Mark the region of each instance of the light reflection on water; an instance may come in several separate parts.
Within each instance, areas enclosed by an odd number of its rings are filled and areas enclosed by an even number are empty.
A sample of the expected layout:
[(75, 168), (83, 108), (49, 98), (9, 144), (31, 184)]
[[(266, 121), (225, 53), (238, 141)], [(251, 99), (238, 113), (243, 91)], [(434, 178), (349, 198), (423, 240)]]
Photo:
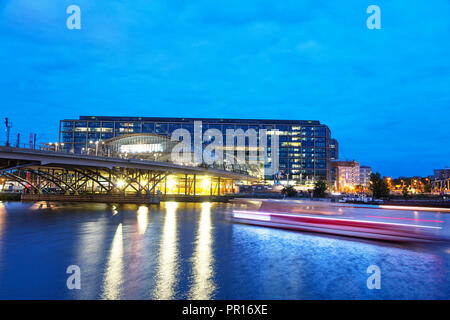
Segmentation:
[(144, 234), (147, 228), (149, 222), (148, 211), (148, 207), (146, 206), (141, 205), (140, 207), (139, 205), (137, 216), (138, 226), (138, 230), (140, 234)]
[(155, 299), (163, 300), (172, 299), (175, 294), (175, 288), (174, 288), (178, 272), (177, 247), (176, 213), (178, 205), (176, 202), (166, 202), (166, 210), (164, 224), (160, 248), (159, 260), (156, 289), (153, 294)]
[(0, 267), (2, 263), (2, 258), (3, 240), (3, 231), (5, 227), (5, 220), (6, 212), (4, 204), (0, 200)]
[(121, 296), (121, 287), (123, 279), (122, 275), (123, 271), (123, 235), (122, 224), (119, 224), (116, 230), (112, 243), (107, 264), (106, 271), (104, 279), (103, 288), (102, 299), (119, 299)]
[(213, 263), (214, 265), (212, 250), (212, 235), (211, 212), (211, 203), (205, 203), (207, 202), (201, 204), (201, 209), (196, 245), (193, 258), (194, 282), (190, 292), (189, 299), (202, 300), (210, 299), (215, 288), (213, 277)]
[[(79, 229), (79, 234), (76, 245), (76, 254), (71, 264), (76, 264), (80, 267), (84, 274), (92, 275), (93, 274), (102, 274), (103, 265), (102, 256), (104, 251), (110, 250), (110, 244), (106, 244), (104, 241), (107, 234), (105, 224), (100, 224), (96, 221), (87, 221), (82, 223)], [(77, 298), (87, 298), (95, 296), (96, 290), (94, 286), (88, 286), (82, 285), (81, 295)], [(85, 278), (85, 281), (95, 281), (95, 276), (91, 278)]]
[[(0, 203), (0, 299), (187, 299), (440, 299), (448, 299), (450, 295), (448, 282), (450, 266), (450, 246), (395, 244), (258, 227), (231, 223), (223, 214), (236, 208), (228, 204), (191, 204), (170, 202), (155, 206), (88, 204), (36, 203)], [(379, 265), (382, 272), (382, 290), (376, 291), (366, 289), (367, 267), (373, 264)], [(65, 285), (68, 276), (65, 272), (68, 265), (80, 265), (82, 275), (81, 290), (68, 290)], [(441, 219), (450, 222), (450, 215), (443, 215)]]

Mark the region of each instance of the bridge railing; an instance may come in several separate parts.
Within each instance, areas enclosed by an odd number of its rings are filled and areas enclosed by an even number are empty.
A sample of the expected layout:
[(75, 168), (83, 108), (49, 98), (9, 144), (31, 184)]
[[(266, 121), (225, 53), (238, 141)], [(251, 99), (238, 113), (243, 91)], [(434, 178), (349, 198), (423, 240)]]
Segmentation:
[[(121, 156), (117, 156), (114, 154), (93, 154), (89, 152), (77, 153), (72, 151), (68, 151), (61, 149), (57, 149), (53, 150), (44, 148), (33, 148), (9, 146), (9, 147), (3, 146), (12, 150), (31, 151), (35, 151), (42, 152), (46, 154), (54, 154), (52, 155), (60, 154), (82, 156), (88, 156), (89, 158), (106, 159), (129, 160), (154, 161), (149, 159), (143, 158), (126, 156), (126, 155)], [(189, 163), (189, 167), (197, 167), (223, 170), (229, 172), (246, 175), (252, 175), (250, 171), (245, 169), (242, 165), (238, 164), (233, 165), (227, 164), (221, 164), (215, 163), (211, 164), (201, 163), (200, 164), (192, 162), (193, 163)], [(159, 159), (153, 162), (176, 164), (176, 162), (170, 161), (167, 159)]]

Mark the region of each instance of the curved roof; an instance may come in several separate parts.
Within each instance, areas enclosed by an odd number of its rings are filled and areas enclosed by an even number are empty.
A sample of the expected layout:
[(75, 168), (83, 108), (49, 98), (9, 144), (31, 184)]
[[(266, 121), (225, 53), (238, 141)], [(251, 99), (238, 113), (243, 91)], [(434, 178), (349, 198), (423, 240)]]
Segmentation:
[(172, 139), (169, 137), (151, 133), (140, 133), (136, 134), (127, 134), (118, 136), (105, 141), (104, 142), (105, 146), (119, 153), (125, 153), (129, 152), (134, 153), (141, 153), (143, 154), (155, 152), (171, 152), (174, 147), (181, 142), (178, 140)]
[(117, 136), (104, 141), (105, 144), (110, 144), (117, 141), (131, 138), (146, 137), (154, 137), (161, 140), (161, 142), (165, 141), (169, 142), (170, 141), (179, 143), (180, 141), (173, 139), (169, 137), (153, 133), (135, 133), (131, 134), (126, 134)]

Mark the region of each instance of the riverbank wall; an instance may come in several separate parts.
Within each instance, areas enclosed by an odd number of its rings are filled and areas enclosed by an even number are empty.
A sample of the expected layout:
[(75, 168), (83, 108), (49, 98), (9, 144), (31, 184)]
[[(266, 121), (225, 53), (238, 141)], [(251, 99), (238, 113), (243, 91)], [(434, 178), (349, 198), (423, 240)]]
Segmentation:
[(21, 195), (20, 193), (10, 192), (0, 192), (0, 201), (20, 201), (21, 199)]

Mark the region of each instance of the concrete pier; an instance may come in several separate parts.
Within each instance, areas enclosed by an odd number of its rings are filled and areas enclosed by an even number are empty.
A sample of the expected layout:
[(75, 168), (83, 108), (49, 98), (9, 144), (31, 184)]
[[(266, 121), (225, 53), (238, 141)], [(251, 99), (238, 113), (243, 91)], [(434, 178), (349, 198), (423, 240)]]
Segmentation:
[(234, 196), (230, 195), (215, 196), (205, 195), (198, 195), (194, 196), (186, 195), (163, 195), (150, 197), (133, 195), (101, 195), (103, 194), (74, 195), (38, 194), (24, 194), (20, 197), (22, 201), (52, 201), (73, 202), (92, 202), (115, 203), (125, 203), (148, 204), (158, 204), (162, 201), (191, 202), (227, 202)]
[(105, 195), (99, 194), (77, 195), (66, 195), (44, 194), (23, 194), (21, 198), (22, 201), (52, 201), (75, 202), (93, 202), (116, 203), (125, 203), (148, 204), (159, 204), (160, 198), (156, 196), (150, 197), (131, 195), (126, 196), (120, 195)]

